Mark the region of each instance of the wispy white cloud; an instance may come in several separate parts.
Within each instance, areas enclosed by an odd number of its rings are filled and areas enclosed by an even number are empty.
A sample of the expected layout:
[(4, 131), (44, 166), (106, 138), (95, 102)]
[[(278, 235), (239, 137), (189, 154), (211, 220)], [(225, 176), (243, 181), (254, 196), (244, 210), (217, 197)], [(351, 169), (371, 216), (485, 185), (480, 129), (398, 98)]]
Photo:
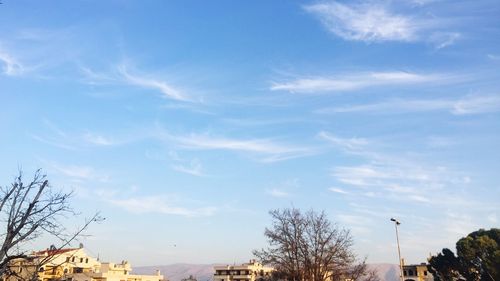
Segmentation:
[(302, 118), (275, 119), (271, 119), (267, 118), (263, 119), (258, 119), (254, 118), (250, 119), (241, 119), (229, 118), (225, 118), (221, 120), (228, 124), (235, 125), (241, 127), (245, 126), (245, 127), (249, 126), (249, 127), (253, 126), (258, 127), (264, 126), (277, 125), (293, 123), (310, 123), (315, 121), (313, 120), (309, 120)]
[(441, 148), (453, 146), (457, 144), (458, 143), (457, 140), (450, 138), (439, 136), (432, 136), (428, 137), (426, 142), (427, 146), (434, 148)]
[(339, 181), (347, 184), (361, 186), (384, 186), (396, 192), (404, 192), (409, 190), (395, 183), (387, 184), (388, 181), (395, 180), (399, 182), (430, 182), (433, 180), (438, 178), (436, 174), (443, 173), (444, 175), (446, 171), (438, 168), (436, 172), (436, 167), (429, 169), (415, 165), (398, 163), (393, 165), (389, 163), (385, 163), (381, 164), (366, 164), (354, 166), (339, 166), (334, 169), (333, 174)]
[[(175, 164), (171, 166), (173, 170), (195, 176), (206, 176), (203, 172), (203, 168), (200, 160), (199, 160), (195, 158), (193, 159), (187, 163), (181, 163)], [(182, 160), (182, 162), (187, 162), (184, 160)]]
[(455, 99), (394, 99), (376, 103), (319, 109), (314, 112), (326, 114), (331, 113), (352, 113), (356, 112), (389, 114), (413, 112), (440, 111), (447, 111), (455, 115), (465, 115), (487, 113), (500, 111), (500, 96), (496, 95), (470, 95)]
[[(409, 42), (413, 42), (420, 41), (429, 42), (434, 45), (436, 49), (441, 49), (455, 43), (462, 35), (458, 32), (454, 32), (446, 30), (450, 20), (440, 20), (435, 17), (425, 16), (414, 14), (398, 14), (391, 11), (393, 3), (386, 1), (370, 1), (362, 3), (354, 1), (348, 4), (344, 4), (336, 1), (329, 1), (305, 6), (304, 9), (319, 19), (326, 29), (337, 36), (346, 40), (370, 42), (396, 41)], [(420, 0), (416, 1), (412, 1), (413, 6), (422, 6), (435, 1), (429, 0)]]
[(487, 57), (492, 60), (496, 60), (494, 61), (500, 60), (500, 55), (488, 54)]
[(93, 167), (82, 165), (62, 164), (51, 161), (42, 160), (42, 162), (46, 164), (49, 170), (56, 172), (65, 177), (75, 181), (92, 181), (107, 182), (110, 180), (109, 176), (95, 170)]
[(3, 74), (10, 76), (14, 76), (19, 75), (23, 73), (25, 69), (24, 65), (19, 62), (16, 58), (11, 55), (0, 49), (0, 61), (3, 65)]
[(159, 91), (167, 98), (175, 100), (184, 101), (191, 101), (191, 99), (184, 93), (175, 87), (171, 85), (165, 81), (148, 77), (144, 77), (139, 75), (131, 74), (128, 69), (125, 65), (120, 65), (118, 68), (119, 73), (121, 74), (127, 83), (137, 86), (147, 88), (154, 89)]
[(109, 146), (115, 144), (115, 142), (108, 138), (101, 135), (99, 135), (89, 132), (88, 132), (83, 135), (83, 138), (87, 143), (95, 145), (104, 146)]
[(305, 10), (318, 17), (323, 24), (329, 31), (346, 40), (367, 41), (412, 41), (417, 39), (417, 35), (420, 23), (416, 23), (414, 19), (401, 15), (393, 14), (384, 7), (380, 5), (366, 4), (359, 4), (347, 5), (333, 1), (331, 2), (326, 2), (305, 6)]
[(349, 194), (348, 192), (343, 189), (335, 187), (330, 187), (328, 190), (335, 193), (345, 194)]
[(499, 95), (481, 96), (470, 96), (459, 100), (453, 103), (453, 107), (452, 112), (454, 114), (460, 115), (475, 114), (492, 112), (496, 112), (500, 111), (500, 93)]
[(451, 236), (459, 237), (463, 237), (469, 233), (473, 230), (478, 228), (478, 225), (474, 221), (471, 216), (461, 213), (448, 211), (446, 215), (447, 220), (445, 225), (443, 226), (443, 230), (447, 232)]
[(317, 93), (328, 92), (351, 91), (358, 90), (369, 87), (379, 86), (402, 85), (408, 85), (433, 82), (445, 82), (453, 77), (449, 75), (431, 74), (421, 74), (399, 71), (391, 72), (372, 72), (343, 74), (329, 77), (313, 77), (301, 78), (285, 82), (274, 82), (270, 88), (272, 91), (287, 91), (295, 93)]
[(38, 141), (53, 146), (69, 150), (77, 150), (85, 148), (102, 147), (110, 147), (130, 143), (149, 138), (154, 138), (154, 133), (152, 129), (142, 128), (126, 134), (114, 134), (110, 133), (104, 134), (97, 132), (86, 130), (76, 132), (64, 129), (47, 119), (43, 119), (42, 123), (43, 127), (43, 133), (28, 133), (29, 136)]
[[(111, 137), (88, 131), (84, 133), (66, 133), (51, 123), (45, 125), (51, 128), (57, 129), (48, 136), (44, 137), (33, 134), (29, 134), (33, 139), (58, 147), (70, 150), (75, 150), (92, 146), (111, 146), (123, 144), (145, 139), (149, 139), (168, 143), (173, 145), (178, 148), (194, 150), (222, 150), (246, 153), (258, 161), (268, 163), (309, 156), (319, 153), (314, 147), (292, 145), (267, 138), (242, 139), (214, 136), (210, 134), (200, 134), (174, 135), (159, 127), (141, 130), (124, 137)], [(174, 170), (200, 176), (203, 175), (201, 162), (195, 159), (187, 160), (172, 159), (177, 162), (170, 167)]]
[(215, 214), (217, 208), (213, 207), (189, 208), (174, 206), (171, 204), (164, 198), (156, 196), (140, 196), (138, 197), (134, 197), (123, 199), (116, 199), (110, 198), (105, 200), (110, 203), (124, 209), (132, 213), (143, 214), (152, 213), (156, 213), (168, 215), (178, 215), (188, 217), (200, 217), (211, 216)]
[(105, 84), (110, 83), (117, 83), (119, 79), (115, 75), (108, 73), (99, 73), (95, 71), (90, 68), (83, 66), (79, 66), (80, 71), (83, 76), (83, 81), (88, 84), (95, 85)]
[(411, 2), (419, 6), (421, 6), (441, 1), (442, 0), (411, 0)]
[(275, 186), (266, 190), (266, 193), (273, 197), (280, 198), (287, 198), (293, 196), (295, 190), (299, 188), (300, 186), (300, 180), (297, 178), (291, 178), (276, 184), (272, 184)]
[(351, 151), (359, 150), (369, 144), (369, 140), (362, 138), (340, 138), (329, 133), (325, 131), (321, 131), (318, 135), (322, 139), (326, 140), (332, 144), (339, 147), (344, 150)]
[(409, 202), (417, 204), (437, 204), (445, 195), (445, 188), (451, 186), (467, 186), (470, 182), (470, 178), (454, 171), (450, 171), (447, 167), (428, 163), (422, 164), (420, 160), (412, 160), (411, 154), (402, 156), (397, 154), (379, 151), (385, 146), (373, 139), (357, 138), (340, 138), (324, 131), (319, 134), (342, 151), (358, 156), (363, 163), (354, 165), (339, 165), (332, 169), (332, 175), (340, 184), (355, 187), (349, 192), (333, 186), (330, 191), (351, 196), (361, 196), (383, 200), (391, 200)]
[(41, 136), (37, 134), (28, 134), (31, 138), (39, 142), (50, 145), (56, 147), (68, 150), (75, 150), (78, 148), (70, 144), (68, 144), (54, 138), (50, 137)]
[(285, 198), (290, 196), (290, 194), (288, 192), (275, 188), (274, 189), (268, 190), (267, 191), (268, 194), (274, 197), (281, 198)]
[(494, 224), (497, 224), (498, 223), (498, 219), (496, 214), (494, 213), (492, 213), (488, 215), (487, 218), (488, 221)]
[(184, 103), (178, 102), (180, 103), (172, 103), (161, 105), (160, 108), (170, 110), (184, 110), (199, 114), (211, 116), (213, 116), (218, 115), (213, 111), (212, 111), (205, 106), (199, 103)]
[(365, 153), (367, 163), (349, 166), (336, 166), (332, 171), (332, 175), (336, 180), (345, 185), (349, 185), (358, 188), (360, 192), (366, 196), (390, 199), (400, 201), (406, 201), (421, 204), (443, 204), (443, 201), (450, 201), (449, 196), (445, 190), (451, 186), (465, 186), (469, 183), (468, 178), (459, 172), (452, 171), (446, 167), (434, 165), (430, 163), (421, 164), (421, 161), (414, 161), (400, 157), (387, 156), (384, 160), (382, 155), (376, 158), (370, 157), (375, 153)]
[(452, 45), (463, 36), (460, 33), (456, 32), (435, 32), (430, 36), (429, 41), (434, 45), (436, 49), (441, 49)]
[(419, 112), (441, 110), (451, 110), (453, 106), (453, 101), (441, 99), (423, 100), (397, 99), (394, 99), (381, 102), (368, 104), (354, 105), (320, 109), (315, 111), (317, 113), (324, 113), (322, 114), (332, 113), (365, 112), (372, 113), (390, 113), (415, 112)]
[[(362, 163), (351, 165), (337, 165), (331, 170), (331, 174), (340, 185), (354, 187), (347, 193), (351, 196), (362, 196), (384, 200), (392, 200), (409, 202), (417, 204), (440, 204), (444, 198), (449, 197), (445, 190), (451, 186), (466, 187), (471, 181), (470, 177), (458, 171), (453, 170), (443, 165), (438, 165), (431, 162), (425, 162), (420, 158), (415, 160), (411, 153), (400, 154), (392, 152), (384, 152), (384, 146), (374, 139), (342, 138), (337, 137), (327, 132), (322, 131), (319, 135), (346, 153), (357, 155)], [(344, 188), (332, 187), (330, 191), (343, 194), (347, 194)], [(459, 198), (453, 199), (458, 202)]]
[(94, 171), (92, 168), (84, 166), (67, 165), (61, 166), (56, 166), (54, 165), (53, 167), (60, 172), (69, 177), (72, 177), (84, 179), (89, 179), (94, 178)]
[(79, 67), (80, 71), (83, 76), (83, 82), (94, 85), (107, 84), (124, 84), (131, 85), (142, 88), (155, 90), (161, 93), (164, 98), (179, 101), (188, 102), (193, 102), (194, 100), (177, 87), (166, 81), (152, 76), (154, 75), (132, 73), (131, 68), (124, 63), (112, 68), (114, 70), (107, 72), (97, 72), (87, 67), (83, 66)]
[(269, 139), (237, 139), (221, 137), (215, 137), (208, 134), (192, 134), (184, 136), (170, 136), (169, 138), (176, 142), (181, 147), (190, 149), (211, 150), (223, 150), (247, 152), (261, 155), (260, 160), (264, 162), (273, 162), (300, 157), (308, 156), (316, 153), (313, 149), (306, 147), (299, 147), (281, 143), (278, 143)]

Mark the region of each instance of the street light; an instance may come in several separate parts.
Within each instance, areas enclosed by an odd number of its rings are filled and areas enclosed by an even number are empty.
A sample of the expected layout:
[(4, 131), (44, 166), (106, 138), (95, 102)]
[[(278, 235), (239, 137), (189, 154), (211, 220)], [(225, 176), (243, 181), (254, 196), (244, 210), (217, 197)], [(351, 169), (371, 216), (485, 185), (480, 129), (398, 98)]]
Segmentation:
[(398, 231), (398, 225), (402, 224), (396, 219), (394, 218), (389, 219), (394, 222), (395, 226), (396, 235), (398, 251), (399, 262), (400, 270), (400, 275), (401, 281), (404, 281), (403, 270), (403, 265), (400, 250), (399, 238)]

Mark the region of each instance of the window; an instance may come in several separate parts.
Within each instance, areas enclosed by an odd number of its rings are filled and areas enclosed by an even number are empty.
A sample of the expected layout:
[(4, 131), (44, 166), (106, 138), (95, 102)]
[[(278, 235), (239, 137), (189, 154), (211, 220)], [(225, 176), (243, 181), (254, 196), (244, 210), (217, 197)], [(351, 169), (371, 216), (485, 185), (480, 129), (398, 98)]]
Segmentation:
[(80, 263), (83, 263), (83, 258), (80, 258)]
[(85, 263), (88, 263), (88, 258), (86, 258)]
[(75, 262), (75, 257), (72, 257), (71, 261), (74, 262)]
[(66, 257), (66, 262), (69, 262), (70, 261), (70, 257)]

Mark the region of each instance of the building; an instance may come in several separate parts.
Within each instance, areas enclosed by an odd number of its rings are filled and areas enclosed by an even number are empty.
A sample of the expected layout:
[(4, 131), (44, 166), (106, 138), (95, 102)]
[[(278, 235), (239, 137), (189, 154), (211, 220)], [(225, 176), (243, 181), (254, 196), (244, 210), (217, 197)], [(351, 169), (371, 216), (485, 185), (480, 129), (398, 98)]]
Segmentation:
[(12, 261), (9, 265), (10, 274), (2, 277), (3, 281), (25, 281), (29, 280), (48, 281), (163, 281), (163, 277), (158, 270), (155, 275), (137, 275), (131, 274), (132, 268), (130, 264), (126, 261), (118, 263), (101, 262), (85, 253), (83, 246), (79, 248), (63, 249), (51, 248), (43, 251), (35, 252), (25, 258), (19, 258)]
[(214, 281), (262, 281), (268, 279), (271, 275), (273, 268), (264, 266), (252, 259), (249, 263), (245, 263), (240, 265), (235, 265), (215, 266)]
[(181, 281), (197, 281), (197, 280), (193, 275), (189, 275), (189, 277), (181, 279)]
[(428, 273), (427, 265), (426, 263), (422, 263), (418, 265), (404, 265), (403, 268), (403, 276), (405, 281), (432, 281), (434, 280), (433, 276), (429, 271)]

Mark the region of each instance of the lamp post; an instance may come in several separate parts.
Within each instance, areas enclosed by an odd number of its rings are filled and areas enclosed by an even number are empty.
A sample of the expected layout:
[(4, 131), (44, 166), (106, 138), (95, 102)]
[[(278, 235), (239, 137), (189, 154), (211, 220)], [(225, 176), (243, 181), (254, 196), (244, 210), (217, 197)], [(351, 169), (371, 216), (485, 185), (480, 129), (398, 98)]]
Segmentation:
[(403, 270), (403, 264), (400, 251), (399, 237), (398, 232), (398, 225), (402, 224), (396, 219), (394, 218), (389, 219), (394, 222), (395, 226), (396, 235), (398, 251), (399, 262), (400, 270), (400, 277), (401, 281), (404, 281)]

